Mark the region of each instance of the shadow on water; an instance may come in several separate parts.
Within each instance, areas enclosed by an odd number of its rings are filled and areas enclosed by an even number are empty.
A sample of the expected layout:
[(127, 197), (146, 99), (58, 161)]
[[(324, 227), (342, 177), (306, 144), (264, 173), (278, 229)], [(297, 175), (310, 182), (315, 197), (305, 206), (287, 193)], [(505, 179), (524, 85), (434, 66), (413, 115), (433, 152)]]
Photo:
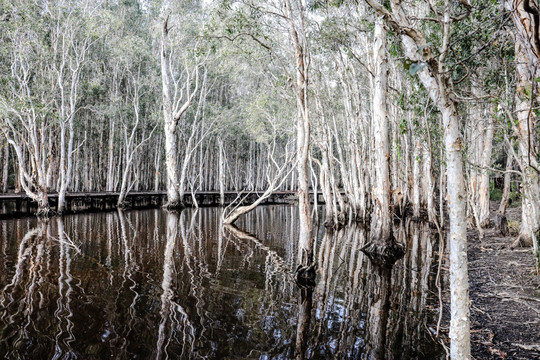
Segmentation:
[(34, 219), (7, 220), (0, 223), (0, 354), (9, 359), (166, 358), (233, 358), (326, 359), (330, 358), (385, 359), (444, 358), (442, 349), (431, 339), (427, 328), (436, 321), (434, 312), (426, 312), (436, 301), (433, 295), (435, 279), (431, 270), (437, 245), (427, 226), (409, 224), (406, 229), (397, 230), (409, 251), (392, 268), (373, 265), (360, 250), (368, 234), (362, 227), (348, 227), (337, 231), (321, 228), (316, 247), (317, 279), (315, 287), (298, 287), (294, 281), (298, 221), (295, 207), (269, 206), (259, 208), (238, 222), (237, 226), (222, 226), (220, 208), (187, 209), (179, 213), (153, 210), (67, 216), (41, 223)]

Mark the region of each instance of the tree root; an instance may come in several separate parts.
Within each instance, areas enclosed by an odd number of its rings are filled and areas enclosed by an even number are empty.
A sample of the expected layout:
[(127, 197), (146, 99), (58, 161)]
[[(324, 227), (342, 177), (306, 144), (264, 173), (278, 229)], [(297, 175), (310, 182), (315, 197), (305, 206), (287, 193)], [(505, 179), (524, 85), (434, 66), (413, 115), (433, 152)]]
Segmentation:
[(512, 250), (519, 247), (530, 247), (533, 245), (532, 241), (532, 237), (525, 234), (520, 234), (514, 241), (511, 245), (510, 248)]

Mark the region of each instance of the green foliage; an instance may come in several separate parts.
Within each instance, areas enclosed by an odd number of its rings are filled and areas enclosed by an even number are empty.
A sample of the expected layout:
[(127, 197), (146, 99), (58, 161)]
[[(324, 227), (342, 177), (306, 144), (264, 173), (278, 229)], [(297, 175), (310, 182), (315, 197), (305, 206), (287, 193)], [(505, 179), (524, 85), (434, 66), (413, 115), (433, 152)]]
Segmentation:
[(502, 198), (502, 190), (492, 187), (491, 186), (490, 193), (490, 200), (493, 201), (500, 201)]

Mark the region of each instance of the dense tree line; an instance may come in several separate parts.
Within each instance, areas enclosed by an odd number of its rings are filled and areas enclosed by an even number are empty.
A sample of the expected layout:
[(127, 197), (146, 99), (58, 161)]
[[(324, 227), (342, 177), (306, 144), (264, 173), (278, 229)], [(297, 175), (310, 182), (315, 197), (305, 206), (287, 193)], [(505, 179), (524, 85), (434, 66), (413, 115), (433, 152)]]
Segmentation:
[[(297, 190), (301, 217), (299, 262), (308, 267), (313, 260), (310, 189), (320, 190), (326, 203), (325, 224), (331, 229), (355, 221), (371, 222), (370, 252), (388, 257), (389, 249), (399, 253), (391, 225), (393, 214), (424, 218), (440, 228), (448, 228), (452, 293), (452, 357), (469, 358), (466, 244), (467, 225), (476, 226), (481, 235), (490, 222), (489, 212), (490, 192), (503, 191), (496, 224), (504, 232), (506, 207), (512, 192), (519, 193), (523, 211), (518, 242), (530, 244), (537, 253), (540, 221), (540, 199), (538, 137), (539, 64), (538, 3), (524, 0), (490, 1), (308, 1), (295, 0), (189, 1), (184, 2), (120, 0), (94, 1), (87, 0), (41, 1), (21, 0), (15, 3), (3, 1), (0, 10), (1, 68), (0, 111), (1, 117), (0, 178), (2, 191), (23, 191), (39, 204), (40, 215), (49, 213), (48, 193), (59, 192), (58, 212), (64, 209), (66, 191), (116, 191), (120, 207), (131, 190), (167, 190), (169, 208), (181, 207), (185, 194), (202, 190), (272, 191), (282, 189)], [(227, 222), (232, 223), (246, 208), (230, 212)]]

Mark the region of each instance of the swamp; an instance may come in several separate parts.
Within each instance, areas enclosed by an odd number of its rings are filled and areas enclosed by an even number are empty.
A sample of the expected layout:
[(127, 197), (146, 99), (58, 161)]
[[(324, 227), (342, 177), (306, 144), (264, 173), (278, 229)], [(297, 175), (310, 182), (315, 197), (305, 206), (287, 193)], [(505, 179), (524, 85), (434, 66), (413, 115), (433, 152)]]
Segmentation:
[(538, 0), (184, 0), (0, 0), (0, 359), (26, 359), (540, 359), (540, 5)]

